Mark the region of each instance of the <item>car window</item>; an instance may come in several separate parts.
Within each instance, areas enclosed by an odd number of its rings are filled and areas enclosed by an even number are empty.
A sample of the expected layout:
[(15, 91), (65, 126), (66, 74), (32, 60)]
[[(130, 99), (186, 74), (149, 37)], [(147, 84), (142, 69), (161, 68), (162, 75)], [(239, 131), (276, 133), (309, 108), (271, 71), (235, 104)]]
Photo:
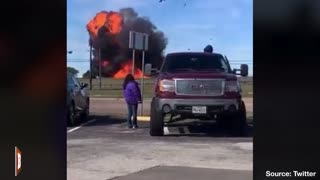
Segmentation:
[(228, 72), (229, 70), (228, 66), (224, 59), (221, 55), (217, 54), (213, 55), (201, 54), (178, 54), (176, 55), (171, 55), (167, 56), (162, 71), (166, 72), (185, 71), (217, 71)]
[(71, 75), (68, 75), (67, 78), (67, 86), (74, 86), (74, 84), (75, 86), (74, 81)]
[(227, 70), (227, 72), (230, 68), (228, 64), (227, 64), (225, 59), (222, 57), (221, 56), (221, 60), (220, 58), (223, 69)]
[(80, 87), (80, 84), (78, 80), (74, 77), (73, 76), (73, 81), (76, 86)]

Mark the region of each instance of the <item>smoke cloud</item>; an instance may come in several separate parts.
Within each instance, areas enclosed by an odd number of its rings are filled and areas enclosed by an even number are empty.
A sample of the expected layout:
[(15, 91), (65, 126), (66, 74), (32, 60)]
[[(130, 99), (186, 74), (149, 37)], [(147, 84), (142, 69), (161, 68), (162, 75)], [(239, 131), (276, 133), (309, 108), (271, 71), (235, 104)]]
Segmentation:
[[(94, 74), (98, 76), (98, 65), (99, 53), (101, 53), (102, 67), (102, 76), (112, 76), (122, 69), (124, 65), (132, 60), (132, 51), (129, 47), (129, 31), (135, 31), (149, 34), (148, 50), (145, 54), (145, 63), (151, 63), (154, 68), (158, 68), (161, 66), (164, 54), (163, 53), (167, 45), (167, 39), (162, 31), (158, 30), (156, 26), (146, 17), (140, 17), (138, 13), (132, 8), (123, 8), (118, 12), (104, 12), (107, 16), (113, 13), (121, 17), (121, 22), (118, 26), (114, 21), (115, 18), (106, 18), (104, 24), (106, 24), (99, 27), (90, 21), (87, 26), (90, 36), (92, 42), (94, 59)], [(136, 51), (135, 62), (135, 67), (141, 69), (142, 61), (142, 52)], [(97, 23), (99, 20), (101, 25), (101, 19), (97, 20), (98, 13), (95, 19)], [(96, 30), (98, 31), (96, 33), (92, 32)]]

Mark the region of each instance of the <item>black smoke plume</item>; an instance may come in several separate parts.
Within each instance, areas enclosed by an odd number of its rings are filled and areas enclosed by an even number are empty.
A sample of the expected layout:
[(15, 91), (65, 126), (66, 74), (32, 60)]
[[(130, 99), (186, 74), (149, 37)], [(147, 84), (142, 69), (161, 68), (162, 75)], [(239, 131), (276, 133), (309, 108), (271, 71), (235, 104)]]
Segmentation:
[[(93, 73), (97, 76), (99, 71), (98, 61), (99, 53), (99, 48), (101, 55), (101, 60), (110, 62), (107, 66), (102, 66), (102, 76), (107, 77), (113, 76), (116, 72), (120, 70), (123, 63), (132, 59), (132, 51), (129, 47), (129, 31), (135, 31), (149, 34), (148, 50), (145, 54), (145, 63), (151, 63), (154, 68), (160, 68), (164, 56), (163, 52), (166, 47), (167, 43), (167, 39), (163, 32), (159, 31), (155, 25), (146, 17), (139, 17), (138, 13), (131, 8), (123, 8), (125, 9), (120, 9), (120, 13), (123, 18), (123, 22), (122, 29), (120, 33), (115, 35), (108, 33), (108, 28), (104, 27), (100, 28), (98, 32), (98, 37), (92, 40), (92, 44), (94, 49), (93, 53), (95, 61)], [(135, 67), (141, 69), (142, 61), (142, 52), (136, 51), (135, 60)]]

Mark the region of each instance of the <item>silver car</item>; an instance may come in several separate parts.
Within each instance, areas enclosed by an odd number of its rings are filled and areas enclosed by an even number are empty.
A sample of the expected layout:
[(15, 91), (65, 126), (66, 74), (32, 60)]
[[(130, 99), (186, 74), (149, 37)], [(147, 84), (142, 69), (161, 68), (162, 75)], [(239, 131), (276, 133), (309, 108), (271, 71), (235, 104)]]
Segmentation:
[(68, 109), (67, 113), (67, 117), (68, 123), (67, 121), (68, 126), (72, 126), (82, 120), (83, 121), (87, 120), (89, 114), (90, 100), (87, 88), (89, 84), (85, 83), (80, 83), (72, 74), (68, 73), (67, 74), (67, 105)]

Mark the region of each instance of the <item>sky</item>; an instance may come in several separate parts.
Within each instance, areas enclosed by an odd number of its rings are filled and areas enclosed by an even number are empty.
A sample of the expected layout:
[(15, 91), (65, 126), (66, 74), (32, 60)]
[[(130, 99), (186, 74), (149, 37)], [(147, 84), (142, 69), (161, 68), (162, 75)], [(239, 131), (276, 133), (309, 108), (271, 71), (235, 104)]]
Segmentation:
[(253, 5), (252, 0), (166, 0), (160, 3), (159, 0), (67, 0), (67, 50), (72, 52), (72, 54), (67, 54), (67, 66), (74, 67), (80, 71), (78, 76), (82, 76), (83, 73), (89, 69), (89, 47), (88, 42), (89, 36), (85, 25), (100, 11), (118, 11), (122, 8), (132, 7), (141, 17), (148, 17), (158, 30), (162, 31), (168, 39), (168, 44), (165, 50), (165, 53), (184, 51), (202, 51), (206, 45), (211, 44), (214, 48), (215, 52), (223, 54), (227, 56), (231, 64), (232, 68), (239, 68), (242, 63), (249, 64), (249, 75), (253, 75)]

